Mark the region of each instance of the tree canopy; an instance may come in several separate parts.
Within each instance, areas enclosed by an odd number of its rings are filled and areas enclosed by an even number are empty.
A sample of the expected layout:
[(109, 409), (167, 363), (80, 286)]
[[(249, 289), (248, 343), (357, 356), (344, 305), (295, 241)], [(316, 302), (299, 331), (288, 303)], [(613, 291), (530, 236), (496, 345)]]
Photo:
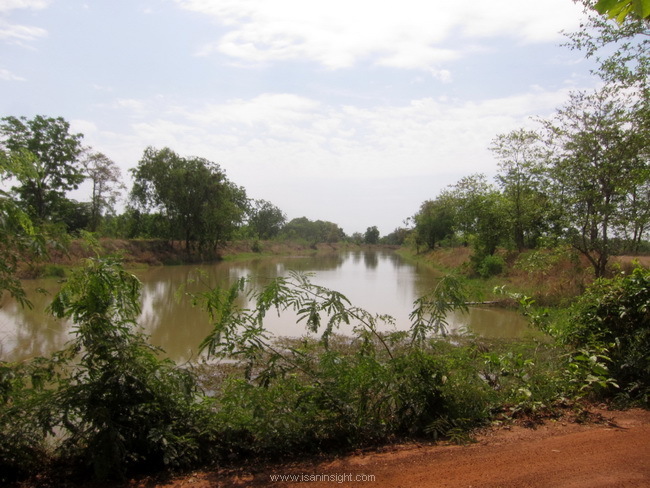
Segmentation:
[(227, 179), (225, 173), (218, 164), (199, 157), (181, 157), (169, 148), (157, 149), (150, 147), (145, 150), (137, 167), (131, 170), (134, 177), (134, 183), (131, 195), (133, 201), (142, 208), (162, 212), (167, 222), (166, 237), (170, 239), (180, 239), (185, 241), (188, 253), (195, 243), (202, 249), (207, 245), (213, 247), (229, 238), (237, 225), (242, 222), (247, 203), (244, 189), (236, 186)]
[(38, 221), (45, 221), (62, 205), (67, 191), (78, 188), (85, 178), (78, 158), (82, 149), (81, 144), (82, 134), (71, 134), (69, 123), (61, 117), (53, 118), (39, 115), (31, 119), (9, 116), (1, 119), (0, 128), (1, 144), (13, 161), (12, 176), (18, 181), (18, 185), (13, 188), (25, 210)]

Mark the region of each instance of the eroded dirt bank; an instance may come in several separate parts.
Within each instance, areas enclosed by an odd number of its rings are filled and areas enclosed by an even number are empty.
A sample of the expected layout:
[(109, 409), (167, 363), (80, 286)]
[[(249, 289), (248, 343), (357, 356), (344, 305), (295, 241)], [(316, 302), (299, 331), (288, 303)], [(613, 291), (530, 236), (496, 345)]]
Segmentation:
[[(534, 429), (517, 426), (491, 429), (477, 437), (477, 442), (466, 446), (445, 445), (425, 446), (415, 444), (395, 446), (380, 452), (362, 453), (317, 463), (298, 463), (287, 466), (262, 466), (230, 472), (222, 471), (202, 471), (164, 482), (148, 480), (131, 481), (127, 486), (141, 488), (219, 487), (224, 488), (251, 486), (330, 488), (337, 486), (361, 487), (484, 488), (583, 488), (650, 487), (650, 412), (642, 410), (602, 411), (604, 422), (581, 424), (565, 421), (550, 421)], [(283, 476), (293, 476), (294, 481), (276, 481)]]

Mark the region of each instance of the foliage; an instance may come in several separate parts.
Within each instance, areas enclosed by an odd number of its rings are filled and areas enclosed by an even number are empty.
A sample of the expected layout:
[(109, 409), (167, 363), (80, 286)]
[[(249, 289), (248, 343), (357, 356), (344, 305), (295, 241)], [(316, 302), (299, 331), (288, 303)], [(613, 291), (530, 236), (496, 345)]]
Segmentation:
[(490, 149), (499, 160), (499, 172), (496, 178), (506, 200), (506, 212), (512, 234), (512, 239), (516, 247), (520, 252), (527, 248), (534, 248), (540, 236), (552, 225), (549, 213), (548, 196), (544, 193), (545, 181), (543, 168), (548, 153), (542, 146), (542, 141), (540, 135), (533, 131), (519, 129), (506, 134), (498, 135), (492, 142)]
[(466, 293), (462, 282), (456, 277), (452, 275), (446, 275), (440, 279), (435, 288), (430, 292), (415, 300), (413, 310), (410, 315), (411, 325), (410, 331), (413, 344), (422, 346), (428, 335), (432, 333), (445, 335), (447, 323), (447, 315), (454, 310), (468, 311), (466, 303)]
[[(276, 278), (260, 291), (250, 290), (246, 280), (240, 280), (228, 289), (215, 289), (192, 297), (208, 308), (215, 328), (201, 345), (210, 357), (239, 362), (245, 374), (242, 378), (228, 380), (218, 398), (218, 416), (226, 430), (223, 434), (231, 452), (280, 454), (299, 450), (362, 445), (399, 435), (436, 436), (483, 422), (488, 414), (489, 389), (471, 370), (466, 358), (457, 362), (429, 350), (428, 341), (432, 333), (444, 333), (447, 311), (465, 305), (462, 288), (456, 279), (447, 276), (432, 292), (415, 303), (409, 340), (403, 332), (381, 333), (380, 328), (392, 325), (392, 317), (373, 314), (354, 306), (338, 292), (313, 284), (306, 275), (293, 273), (288, 277)], [(263, 326), (265, 315), (273, 310), (284, 312), (291, 310), (309, 331), (320, 336), (319, 340), (285, 344), (273, 338)], [(353, 327), (350, 339), (342, 339), (334, 333), (343, 325)], [(249, 308), (240, 306), (242, 293), (253, 306)]]
[(88, 229), (93, 232), (97, 231), (102, 217), (105, 213), (113, 212), (114, 207), (121, 192), (125, 187), (121, 180), (121, 173), (119, 167), (109, 158), (101, 153), (89, 153), (83, 162), (88, 179), (92, 181), (91, 208), (91, 217)]
[[(4, 191), (0, 190), (0, 299), (5, 290), (23, 306), (31, 306), (25, 294), (18, 276), (19, 266), (32, 260), (44, 257), (47, 253), (45, 236), (34, 224), (28, 214), (18, 207), (9, 194)], [(4, 179), (11, 171), (12, 161), (0, 152), (0, 179)]]
[(0, 482), (4, 483), (28, 476), (48, 463), (50, 456), (47, 446), (47, 436), (52, 434), (54, 424), (49, 407), (52, 403), (52, 393), (46, 389), (47, 384), (56, 378), (56, 360), (46, 360), (41, 358), (22, 364), (15, 364), (0, 362), (0, 435), (2, 439), (0, 443)]
[(136, 169), (131, 170), (135, 180), (131, 193), (132, 201), (146, 210), (154, 210), (163, 215), (168, 225), (165, 234), (156, 237), (184, 240), (189, 253), (194, 244), (198, 244), (199, 250), (209, 247), (213, 248), (228, 239), (243, 219), (247, 204), (244, 190), (231, 183), (218, 165), (202, 158), (183, 158), (168, 148), (157, 150), (151, 147), (146, 149)]
[(335, 223), (320, 220), (312, 221), (305, 217), (301, 217), (293, 219), (284, 226), (281, 235), (287, 239), (296, 240), (303, 240), (313, 245), (320, 243), (335, 243), (345, 239), (345, 232)]
[(488, 255), (483, 258), (480, 263), (477, 267), (478, 274), (483, 278), (489, 278), (489, 277), (501, 274), (506, 268), (506, 263), (504, 259), (500, 256), (494, 255)]
[(504, 236), (509, 235), (506, 201), (503, 196), (494, 186), (489, 183), (484, 174), (475, 174), (463, 178), (451, 187), (446, 197), (452, 199), (456, 208), (455, 228), (472, 242), (476, 255), (481, 257), (494, 254), (499, 244), (503, 242)]
[(277, 207), (270, 202), (263, 200), (255, 200), (249, 210), (249, 215), (248, 224), (252, 229), (255, 235), (259, 239), (271, 239), (277, 236), (281, 231), (286, 222), (286, 215)]
[(65, 192), (77, 188), (84, 178), (78, 159), (81, 149), (81, 134), (70, 134), (70, 124), (62, 118), (50, 118), (39, 115), (30, 120), (25, 117), (16, 118), (12, 116), (1, 118), (0, 131), (3, 146), (14, 161), (11, 174), (20, 184), (13, 189), (19, 197), (24, 208), (32, 218), (40, 222), (47, 220), (65, 199)]
[(415, 237), (416, 247), (424, 243), (429, 249), (434, 249), (437, 243), (453, 234), (455, 213), (454, 202), (441, 197), (435, 200), (427, 200), (422, 204), (418, 213), (412, 218), (415, 225)]
[(596, 351), (586, 357), (597, 355), (607, 357), (606, 363), (612, 377), (619, 386), (623, 395), (648, 405), (650, 396), (650, 270), (638, 268), (629, 275), (597, 280), (571, 309), (570, 317), (560, 338), (577, 349)]
[(644, 93), (643, 98), (647, 100), (648, 85), (650, 70), (650, 58), (648, 54), (648, 46), (650, 42), (648, 38), (649, 22), (628, 15), (623, 22), (615, 23), (596, 13), (591, 9), (591, 0), (583, 0), (587, 12), (591, 14), (586, 22), (579, 31), (567, 34), (570, 40), (568, 46), (572, 49), (582, 50), (587, 58), (594, 58), (598, 65), (595, 73), (607, 83), (627, 87), (631, 87)]
[(594, 7), (600, 14), (605, 14), (610, 18), (616, 19), (619, 24), (623, 22), (629, 16), (645, 19), (650, 18), (650, 0), (599, 0)]
[(52, 455), (73, 465), (80, 462), (101, 478), (119, 477), (136, 468), (156, 469), (191, 466), (211, 459), (215, 452), (216, 432), (207, 404), (203, 402), (194, 377), (189, 371), (178, 367), (170, 361), (158, 359), (156, 351), (136, 328), (135, 320), (139, 312), (139, 281), (111, 258), (87, 260), (86, 266), (74, 272), (54, 299), (50, 308), (55, 316), (74, 321), (74, 339), (67, 348), (48, 359), (42, 358), (19, 364), (0, 363), (0, 428), (3, 438), (0, 448), (0, 464), (4, 479), (25, 475), (37, 465), (42, 469)]
[(192, 375), (169, 360), (161, 360), (136, 327), (135, 321), (139, 313), (139, 281), (111, 258), (88, 259), (85, 267), (74, 272), (49, 306), (54, 316), (73, 320), (75, 338), (67, 351), (71, 358), (81, 354), (69, 367), (70, 371), (60, 381), (54, 394), (56, 407), (53, 421), (67, 433), (59, 449), (61, 457), (84, 460), (99, 478), (120, 476), (133, 467), (187, 467), (207, 458), (214, 435), (206, 409), (198, 400), (199, 391)]
[[(380, 239), (380, 243), (382, 244), (394, 246), (402, 246), (406, 241), (410, 233), (408, 229), (400, 227), (395, 229), (394, 231), (384, 236)], [(356, 241), (353, 235), (353, 241), (357, 242)], [(360, 237), (359, 242), (360, 243), (362, 239)]]
[(92, 205), (87, 202), (81, 202), (70, 199), (65, 199), (60, 202), (56, 210), (51, 213), (52, 220), (62, 227), (63, 231), (71, 235), (77, 235), (83, 230), (91, 228), (92, 224)]
[(371, 226), (373, 227), (368, 227), (364, 235), (364, 243), (369, 244), (378, 244), (379, 242), (380, 233), (377, 227), (375, 226)]
[(552, 180), (553, 198), (562, 209), (571, 242), (591, 263), (598, 278), (604, 276), (611, 253), (610, 240), (617, 220), (626, 207), (620, 203), (641, 184), (647, 183), (648, 167), (645, 155), (648, 150), (648, 143), (638, 125), (635, 109), (628, 95), (605, 88), (593, 94), (574, 93), (566, 107), (558, 111), (555, 120), (546, 122), (549, 136), (549, 143), (553, 145), (554, 153), (550, 173)]

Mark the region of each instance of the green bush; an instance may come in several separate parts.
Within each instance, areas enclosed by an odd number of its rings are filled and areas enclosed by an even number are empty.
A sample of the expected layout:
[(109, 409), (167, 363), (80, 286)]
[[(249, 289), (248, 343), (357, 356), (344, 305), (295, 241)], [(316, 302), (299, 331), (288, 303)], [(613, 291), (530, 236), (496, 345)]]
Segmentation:
[[(621, 389), (619, 397), (648, 405), (650, 400), (650, 270), (637, 268), (628, 276), (619, 275), (611, 279), (599, 279), (590, 287), (572, 308), (566, 328), (561, 336), (563, 341), (578, 349), (585, 351), (582, 355), (588, 359), (598, 356), (607, 358), (606, 362), (611, 376)], [(610, 389), (610, 394), (618, 391)]]
[(138, 330), (135, 321), (139, 313), (139, 297), (140, 283), (136, 277), (124, 271), (118, 262), (109, 258), (87, 260), (86, 266), (72, 274), (50, 306), (54, 316), (72, 319), (76, 336), (70, 351), (81, 354), (70, 366), (70, 372), (60, 380), (55, 393), (56, 421), (65, 432), (64, 441), (59, 447), (59, 454), (62, 458), (85, 461), (99, 478), (122, 477), (128, 470), (139, 468), (187, 467), (209, 458), (214, 440), (214, 430), (207, 410), (201, 402), (196, 381), (189, 371), (178, 368), (172, 361), (158, 359), (156, 351)]
[[(456, 434), (487, 420), (492, 403), (492, 390), (477, 376), (473, 359), (459, 348), (450, 347), (448, 356), (436, 352), (437, 347), (428, 343), (431, 332), (445, 332), (446, 311), (456, 306), (463, 307), (465, 299), (458, 282), (450, 278), (442, 279), (436, 290), (416, 302), (410, 332), (383, 334), (377, 332), (378, 323), (393, 321), (390, 317), (373, 315), (352, 305), (340, 293), (315, 285), (305, 275), (293, 274), (288, 278), (277, 278), (260, 292), (250, 292), (253, 308), (239, 308), (239, 295), (247, 288), (244, 280), (225, 290), (215, 289), (195, 298), (204, 301), (215, 323), (213, 332), (204, 340), (203, 347), (213, 357), (239, 361), (244, 377), (229, 380), (217, 399), (219, 423), (229, 452), (274, 455), (333, 447), (349, 447), (372, 444), (400, 435), (433, 437)], [(301, 345), (277, 343), (263, 328), (264, 315), (272, 308), (295, 310), (308, 329), (321, 334), (320, 341)], [(341, 323), (353, 325), (354, 333), (347, 343), (333, 334)]]
[(38, 358), (32, 362), (13, 364), (0, 361), (0, 483), (6, 483), (27, 476), (47, 464), (50, 457), (46, 442), (47, 435), (51, 433), (53, 425), (49, 409), (51, 402), (51, 394), (42, 387), (54, 376), (53, 362)]
[(477, 269), (478, 274), (483, 278), (488, 278), (502, 273), (506, 266), (506, 262), (501, 256), (493, 255), (488, 255), (481, 259)]

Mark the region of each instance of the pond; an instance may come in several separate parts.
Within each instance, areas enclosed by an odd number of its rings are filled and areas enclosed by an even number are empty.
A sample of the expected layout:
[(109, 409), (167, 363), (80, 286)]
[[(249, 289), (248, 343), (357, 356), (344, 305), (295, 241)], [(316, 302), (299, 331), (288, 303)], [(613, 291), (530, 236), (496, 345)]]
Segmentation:
[[(293, 257), (269, 257), (239, 262), (223, 262), (207, 265), (155, 267), (134, 272), (142, 282), (142, 313), (138, 322), (149, 336), (152, 343), (163, 348), (167, 356), (177, 361), (183, 361), (198, 357), (198, 344), (210, 333), (211, 327), (207, 313), (202, 309), (192, 306), (191, 301), (178, 290), (185, 284), (189, 290), (197, 291), (208, 286), (227, 286), (242, 277), (251, 277), (254, 283), (262, 284), (275, 277), (287, 275), (290, 270), (312, 273), (311, 282), (341, 292), (355, 305), (373, 313), (392, 315), (397, 330), (406, 330), (410, 325), (408, 317), (413, 307), (413, 301), (434, 288), (440, 276), (430, 267), (407, 261), (391, 251), (356, 251), (349, 252)], [(25, 281), (25, 288), (34, 305), (33, 309), (22, 309), (14, 302), (6, 298), (0, 309), (0, 359), (10, 361), (49, 354), (62, 348), (70, 338), (71, 324), (53, 318), (44, 313), (45, 308), (60, 285), (56, 279)], [(524, 318), (515, 311), (491, 307), (471, 307), (468, 314), (454, 313), (448, 317), (450, 331), (465, 330), (484, 337), (519, 338), (531, 333)], [(296, 324), (295, 317), (288, 313), (280, 317), (270, 312), (264, 325), (276, 335), (297, 336), (305, 335), (304, 325)], [(37, 294), (38, 287), (47, 290), (49, 295)], [(342, 328), (341, 333), (350, 332)], [(387, 325), (384, 330), (393, 329)]]

